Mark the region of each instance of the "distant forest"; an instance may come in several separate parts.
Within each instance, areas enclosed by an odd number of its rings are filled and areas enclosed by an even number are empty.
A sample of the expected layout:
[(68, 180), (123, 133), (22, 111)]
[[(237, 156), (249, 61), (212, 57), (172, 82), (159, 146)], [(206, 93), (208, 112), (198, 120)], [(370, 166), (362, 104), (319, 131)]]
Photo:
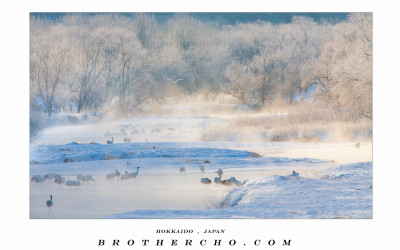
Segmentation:
[(57, 112), (79, 113), (84, 112), (94, 113), (112, 108), (124, 113), (129, 113), (143, 104), (162, 103), (165, 99), (194, 94), (226, 94), (237, 98), (237, 102), (254, 107), (263, 107), (278, 101), (290, 104), (310, 100), (350, 119), (372, 119), (372, 13), (366, 13), (113, 13), (30, 13), (30, 98), (31, 116), (45, 114), (50, 117)]

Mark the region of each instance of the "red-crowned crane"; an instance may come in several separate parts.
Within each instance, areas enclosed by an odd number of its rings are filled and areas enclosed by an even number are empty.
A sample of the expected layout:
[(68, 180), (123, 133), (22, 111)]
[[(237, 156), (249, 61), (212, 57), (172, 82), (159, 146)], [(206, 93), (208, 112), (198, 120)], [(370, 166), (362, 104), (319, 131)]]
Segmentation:
[(46, 203), (47, 207), (51, 208), (53, 204), (52, 195), (50, 195), (50, 200), (47, 200)]

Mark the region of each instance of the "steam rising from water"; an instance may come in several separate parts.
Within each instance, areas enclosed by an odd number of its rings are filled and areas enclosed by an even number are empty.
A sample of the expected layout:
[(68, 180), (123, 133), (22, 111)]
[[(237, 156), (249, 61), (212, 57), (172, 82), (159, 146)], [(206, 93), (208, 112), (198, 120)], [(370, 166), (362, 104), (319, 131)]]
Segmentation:
[[(166, 115), (139, 116), (127, 119), (103, 118), (100, 122), (50, 127), (42, 131), (36, 138), (35, 145), (62, 145), (74, 142), (84, 144), (93, 142), (104, 144), (113, 137), (115, 144), (123, 143), (125, 138), (129, 139), (131, 143), (140, 142), (191, 142), (199, 144), (203, 147), (226, 149), (244, 150), (257, 153), (265, 157), (312, 158), (343, 163), (372, 161), (372, 144), (362, 142), (359, 148), (355, 147), (355, 142), (345, 143), (267, 142), (263, 142), (264, 137), (253, 136), (253, 142), (228, 142), (236, 137), (222, 137), (222, 142), (199, 143), (209, 128), (213, 126), (217, 127), (236, 117), (245, 107), (234, 107), (230, 104), (222, 105), (219, 111), (214, 104), (207, 107), (203, 102), (201, 106), (164, 106)], [(220, 197), (228, 192), (230, 188), (214, 184), (206, 186), (200, 183), (200, 178), (207, 177), (213, 180), (217, 175), (210, 170), (220, 166), (208, 166), (206, 173), (202, 174), (198, 171), (183, 175), (178, 173), (159, 174), (151, 171), (151, 164), (148, 164), (149, 172), (144, 171), (140, 173), (136, 180), (120, 181), (107, 181), (104, 174), (98, 171), (94, 173), (95, 183), (86, 183), (79, 187), (70, 188), (64, 185), (60, 186), (49, 182), (38, 184), (34, 183), (30, 184), (30, 218), (100, 218), (108, 215), (143, 209), (206, 209), (209, 205), (209, 197)], [(279, 168), (264, 170), (252, 169), (247, 166), (229, 170), (230, 165), (236, 165), (233, 158), (224, 168), (226, 178), (233, 176), (240, 180), (257, 178), (261, 176), (276, 174), (281, 175), (289, 175), (294, 168)], [(119, 163), (118, 159), (111, 161), (101, 161), (66, 163), (56, 164), (48, 167), (62, 168), (75, 167), (80, 163), (85, 170), (95, 169), (111, 162)], [(298, 169), (303, 177), (318, 178), (318, 173), (321, 167), (329, 167), (333, 166), (329, 165), (316, 167), (303, 166)], [(53, 194), (54, 205), (50, 210), (44, 205), (50, 194)], [(39, 166), (31, 166), (31, 173), (46, 174), (40, 172)], [(76, 179), (76, 177), (69, 175), (66, 179)], [(116, 169), (113, 164), (109, 171)], [(170, 166), (179, 169), (180, 166)], [(153, 165), (158, 163), (154, 160)]]

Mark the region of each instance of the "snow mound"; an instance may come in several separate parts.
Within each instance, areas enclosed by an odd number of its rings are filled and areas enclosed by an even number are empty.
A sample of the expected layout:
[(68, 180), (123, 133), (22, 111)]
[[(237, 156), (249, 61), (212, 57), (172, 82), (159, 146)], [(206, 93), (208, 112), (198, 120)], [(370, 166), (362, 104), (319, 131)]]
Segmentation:
[(357, 179), (364, 178), (368, 178), (372, 179), (372, 165), (369, 161), (364, 163), (359, 163), (355, 164), (345, 165), (335, 168), (331, 168), (320, 171), (320, 175), (322, 179), (347, 179), (349, 180), (359, 178)]

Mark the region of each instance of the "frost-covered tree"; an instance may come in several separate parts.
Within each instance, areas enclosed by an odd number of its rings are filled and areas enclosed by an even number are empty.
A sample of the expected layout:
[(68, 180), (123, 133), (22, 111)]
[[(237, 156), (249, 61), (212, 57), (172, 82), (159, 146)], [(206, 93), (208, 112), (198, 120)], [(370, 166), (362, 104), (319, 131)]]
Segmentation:
[(291, 44), (290, 51), (291, 55), (289, 59), (288, 67), (289, 67), (288, 81), (290, 90), (290, 102), (293, 102), (293, 95), (297, 94), (299, 100), (303, 100), (305, 95), (308, 90), (314, 83), (312, 76), (312, 71), (319, 56), (320, 52), (318, 48), (320, 46), (318, 36), (322, 35), (318, 31), (318, 26), (310, 17), (299, 17), (295, 16), (290, 26), (289, 37)]
[(155, 44), (155, 38), (158, 34), (156, 33), (158, 32), (157, 25), (157, 21), (153, 15), (151, 15), (143, 13), (137, 13), (135, 16), (133, 26), (134, 24), (134, 32), (136, 33), (136, 37), (137, 39), (143, 47), (143, 48), (150, 49), (154, 48)]
[(35, 40), (31, 42), (30, 59), (30, 72), (31, 90), (37, 95), (36, 103), (46, 112), (48, 116), (51, 116), (58, 107), (57, 100), (57, 96), (65, 79), (66, 67), (66, 60), (69, 49), (68, 45), (61, 40), (57, 40), (59, 33), (57, 32), (51, 32), (52, 29), (58, 29), (54, 27), (50, 30), (50, 34), (44, 33), (36, 34), (34, 37), (30, 38)]
[(255, 98), (257, 98), (258, 104), (265, 105), (267, 101), (273, 100), (274, 96), (274, 85), (276, 78), (276, 63), (274, 60), (270, 60), (266, 57), (261, 56), (259, 57), (255, 57), (253, 61), (252, 68), (252, 72), (254, 80), (255, 88)]
[(367, 118), (372, 119), (372, 13), (354, 13), (349, 16), (348, 21), (338, 24), (333, 27), (333, 34), (332, 39), (323, 46), (320, 60), (318, 62), (318, 69), (315, 74), (315, 78), (319, 84), (319, 94), (327, 105), (331, 106), (338, 112), (344, 113), (354, 118)]
[(241, 103), (246, 104), (251, 103), (252, 95), (252, 79), (249, 66), (244, 65), (237, 62), (232, 62), (227, 68), (225, 72), (225, 76), (226, 76), (229, 82), (224, 86), (224, 91), (229, 94), (239, 99)]
[(129, 112), (147, 101), (158, 101), (174, 94), (218, 93), (224, 92), (236, 97), (241, 103), (267, 105), (278, 99), (290, 103), (303, 100), (312, 86), (317, 86), (313, 96), (336, 112), (354, 117), (372, 117), (372, 15), (368, 13), (352, 13), (347, 20), (335, 24), (328, 22), (318, 22), (303, 16), (294, 17), (291, 23), (275, 24), (261, 21), (223, 25), (201, 21), (190, 14), (177, 14), (163, 21), (157, 20), (152, 14), (138, 13), (133, 15), (111, 14), (69, 14), (59, 20), (31, 19), (31, 40), (30, 75), (32, 107), (50, 115), (59, 110), (95, 112), (99, 109), (116, 108), (123, 112)]
[(74, 87), (73, 92), (75, 92), (76, 99), (77, 113), (80, 113), (83, 108), (88, 107), (93, 107), (96, 101), (96, 87), (100, 87), (99, 83), (99, 79), (104, 69), (104, 64), (101, 57), (101, 52), (104, 48), (103, 49), (104, 44), (101, 40), (90, 36), (86, 34), (83, 34), (79, 42), (80, 44), (78, 48), (74, 57), (75, 61), (74, 69), (76, 78), (76, 84)]

